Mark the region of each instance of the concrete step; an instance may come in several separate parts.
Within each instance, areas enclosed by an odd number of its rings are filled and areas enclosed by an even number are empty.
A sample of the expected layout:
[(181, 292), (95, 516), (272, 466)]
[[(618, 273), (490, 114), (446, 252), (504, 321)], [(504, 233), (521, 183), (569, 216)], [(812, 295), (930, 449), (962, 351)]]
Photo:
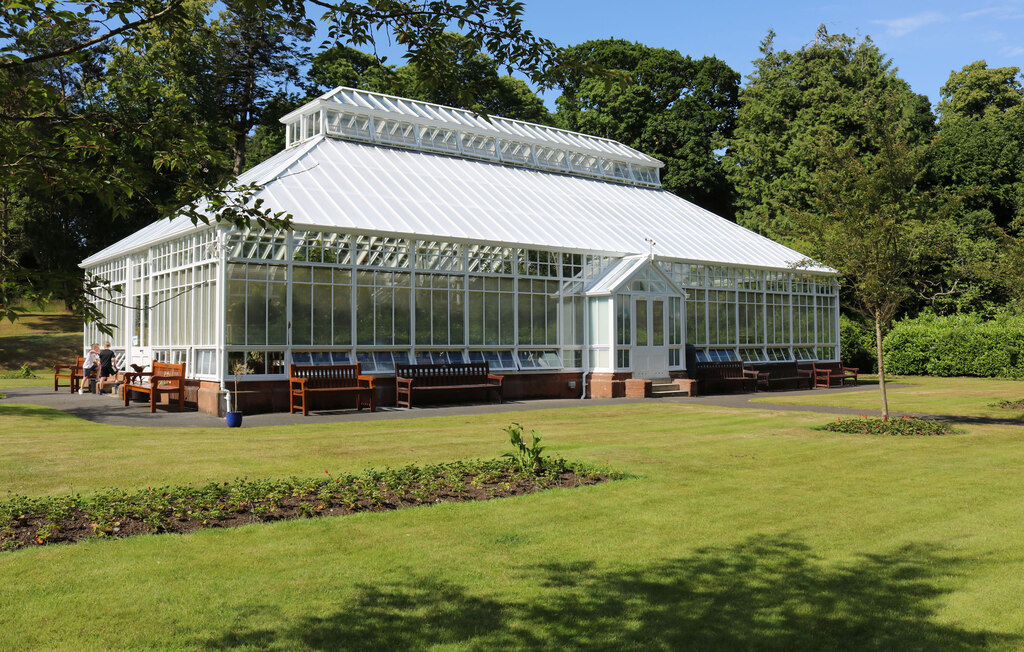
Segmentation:
[(675, 383), (667, 382), (653, 382), (652, 385), (652, 392), (671, 391), (678, 391), (678, 387)]
[(652, 391), (652, 398), (660, 398), (677, 397), (688, 396), (688, 392), (676, 389), (674, 385), (673, 387), (674, 389), (670, 390), (656, 391)]

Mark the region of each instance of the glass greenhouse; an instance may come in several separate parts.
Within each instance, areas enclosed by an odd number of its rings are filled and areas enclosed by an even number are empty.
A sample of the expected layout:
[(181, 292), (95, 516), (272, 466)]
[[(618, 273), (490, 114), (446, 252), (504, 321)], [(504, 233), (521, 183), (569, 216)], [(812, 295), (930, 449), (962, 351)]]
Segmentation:
[[(575, 382), (597, 374), (659, 379), (685, 373), (685, 344), (695, 345), (699, 360), (833, 360), (838, 358), (838, 289), (833, 271), (819, 266), (793, 268), (804, 256), (702, 209), (660, 188), (659, 161), (614, 141), (496, 117), (486, 120), (467, 111), (340, 87), (284, 117), (288, 147), (240, 177), (239, 183), (259, 185), (264, 206), (293, 215), (291, 231), (241, 231), (229, 226), (194, 225), (184, 216), (158, 222), (84, 260), (83, 269), (112, 283), (109, 299), (96, 302), (115, 329), (114, 346), (130, 363), (185, 362), (202, 410), (216, 412), (233, 363), (245, 360), (255, 373), (246, 380), (284, 386), (288, 363), (321, 364), (361, 362), (363, 371), (385, 380), (398, 364), (485, 360), (495, 372), (517, 376), (518, 395), (580, 395)], [(85, 343), (102, 340), (94, 324), (85, 326)]]

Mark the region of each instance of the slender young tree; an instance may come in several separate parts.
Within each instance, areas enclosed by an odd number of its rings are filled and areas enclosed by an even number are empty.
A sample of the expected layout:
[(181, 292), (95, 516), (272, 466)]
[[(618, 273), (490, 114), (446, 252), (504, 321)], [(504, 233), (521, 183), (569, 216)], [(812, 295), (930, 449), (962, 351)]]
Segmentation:
[(810, 176), (809, 188), (790, 205), (783, 207), (789, 235), (800, 242), (813, 259), (837, 270), (855, 308), (874, 323), (882, 417), (887, 420), (889, 415), (886, 387), (883, 342), (886, 330), (906, 302), (916, 295), (923, 273), (955, 243), (955, 227), (945, 210), (952, 206), (951, 200), (926, 189), (921, 185), (927, 146), (920, 144), (913, 121), (900, 97), (889, 94), (877, 98), (869, 97), (856, 109), (867, 139), (875, 145), (871, 154), (839, 135), (823, 142), (815, 149), (819, 163)]

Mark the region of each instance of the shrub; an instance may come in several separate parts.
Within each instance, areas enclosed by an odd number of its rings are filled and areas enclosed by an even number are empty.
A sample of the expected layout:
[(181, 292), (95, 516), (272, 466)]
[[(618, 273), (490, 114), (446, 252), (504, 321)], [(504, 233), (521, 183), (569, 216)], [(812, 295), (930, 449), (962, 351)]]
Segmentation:
[(956, 431), (947, 424), (937, 421), (907, 417), (903, 417), (884, 421), (880, 418), (874, 417), (860, 416), (853, 418), (840, 418), (824, 426), (826, 431), (853, 434), (862, 434), (904, 436), (933, 436), (951, 434)]
[(841, 314), (840, 324), (841, 358), (846, 365), (860, 369), (862, 373), (877, 372), (877, 365), (875, 349), (875, 338), (873, 330), (856, 321)]
[(1024, 345), (1024, 317), (1005, 315), (986, 321), (975, 315), (957, 315), (941, 317), (926, 313), (912, 319), (906, 319), (896, 323), (885, 339), (885, 360), (887, 371), (895, 374), (949, 376), (967, 376), (1024, 378), (1024, 358), (1020, 353)]

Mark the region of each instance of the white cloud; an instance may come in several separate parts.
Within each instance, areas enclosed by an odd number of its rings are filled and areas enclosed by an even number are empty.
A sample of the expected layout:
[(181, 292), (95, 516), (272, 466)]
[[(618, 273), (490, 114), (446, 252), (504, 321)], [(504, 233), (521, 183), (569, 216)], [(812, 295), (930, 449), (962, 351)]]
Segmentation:
[(959, 18), (966, 19), (971, 19), (986, 16), (991, 16), (1003, 20), (1010, 20), (1024, 18), (1024, 12), (1019, 4), (1015, 5), (1005, 5), (989, 7), (968, 12), (962, 13)]
[(991, 30), (993, 31), (988, 31), (982, 34), (982, 40), (985, 42), (996, 42), (1006, 40), (1006, 34), (1000, 31), (996, 30)]
[(961, 18), (968, 19), (991, 14), (1002, 11), (1006, 8), (996, 7), (990, 7), (961, 14)]
[(901, 37), (925, 26), (935, 23), (949, 21), (948, 17), (937, 12), (931, 11), (895, 19), (881, 20), (874, 20), (873, 22), (885, 26), (887, 35), (894, 37)]
[(1000, 50), (1001, 54), (1008, 57), (1015, 57), (1024, 56), (1024, 47), (1020, 46), (1013, 46), (1011, 47), (1005, 47)]

